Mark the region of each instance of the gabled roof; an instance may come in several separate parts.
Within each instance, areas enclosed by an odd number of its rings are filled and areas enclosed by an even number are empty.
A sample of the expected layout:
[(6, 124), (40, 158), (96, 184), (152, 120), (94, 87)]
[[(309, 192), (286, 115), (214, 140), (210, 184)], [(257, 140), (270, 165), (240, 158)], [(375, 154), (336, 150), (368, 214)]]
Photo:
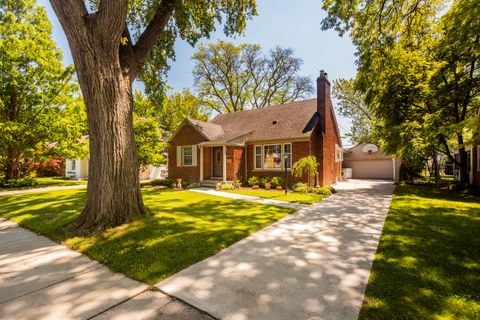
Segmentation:
[(211, 122), (207, 122), (190, 118), (186, 120), (203, 135), (204, 135), (207, 140), (213, 140), (220, 136), (224, 135), (225, 134), (224, 130), (222, 126)]
[[(248, 141), (277, 140), (299, 138), (308, 138), (313, 130), (318, 119), (316, 98), (302, 101), (288, 103), (286, 104), (232, 113), (220, 114), (210, 121), (211, 123), (222, 126), (225, 132), (224, 136), (239, 136), (251, 133), (248, 137)], [(225, 141), (226, 139), (219, 136), (216, 140), (220, 140)]]

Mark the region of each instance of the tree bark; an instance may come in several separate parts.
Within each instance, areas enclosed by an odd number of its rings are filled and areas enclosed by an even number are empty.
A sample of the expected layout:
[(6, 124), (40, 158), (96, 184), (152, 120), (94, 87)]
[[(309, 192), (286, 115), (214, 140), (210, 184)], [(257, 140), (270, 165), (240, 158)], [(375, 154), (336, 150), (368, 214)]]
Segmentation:
[(133, 115), (132, 82), (134, 78), (130, 72), (130, 66), (121, 64), (120, 46), (128, 9), (128, 0), (101, 1), (98, 12), (89, 14), (82, 0), (50, 0), (67, 36), (87, 111), (89, 130), (90, 157), (89, 164), (89, 179), (87, 189), (87, 203), (80, 216), (69, 228), (97, 232), (127, 222), (136, 216), (146, 215), (148, 212), (143, 203), (139, 181), (139, 165), (135, 148), (133, 128)]
[(21, 176), (21, 171), (19, 167), (20, 163), (20, 156), (17, 149), (15, 147), (11, 146), (8, 149), (8, 153), (6, 161), (5, 172), (5, 178), (6, 180), (15, 179), (19, 179)]

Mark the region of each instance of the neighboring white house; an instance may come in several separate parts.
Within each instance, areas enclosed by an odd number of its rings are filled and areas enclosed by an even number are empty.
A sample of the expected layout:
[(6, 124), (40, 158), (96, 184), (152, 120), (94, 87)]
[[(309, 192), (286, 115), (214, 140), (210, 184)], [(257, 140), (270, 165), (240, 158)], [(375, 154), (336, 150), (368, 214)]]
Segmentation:
[(390, 155), (385, 155), (378, 146), (368, 143), (362, 143), (348, 149), (344, 149), (342, 169), (350, 169), (349, 172), (354, 179), (380, 179), (393, 180), (397, 179), (400, 165), (400, 160), (394, 158)]
[[(88, 173), (89, 159), (66, 159), (66, 164), (65, 175), (73, 179), (88, 179)], [(139, 173), (142, 180), (148, 180), (161, 179), (167, 177), (168, 173), (167, 165), (162, 165), (158, 167), (152, 166), (154, 165), (149, 165), (146, 169)]]
[(87, 179), (88, 177), (88, 172), (89, 160), (87, 159), (66, 159), (66, 162), (65, 175), (70, 178), (75, 179)]

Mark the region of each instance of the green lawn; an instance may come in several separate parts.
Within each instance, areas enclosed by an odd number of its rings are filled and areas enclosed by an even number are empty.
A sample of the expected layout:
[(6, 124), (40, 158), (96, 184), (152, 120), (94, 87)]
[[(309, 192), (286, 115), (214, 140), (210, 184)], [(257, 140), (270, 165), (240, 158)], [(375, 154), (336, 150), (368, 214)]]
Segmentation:
[(480, 319), (480, 198), (435, 190), (429, 187), (411, 186), (397, 186), (395, 193), (383, 231), (366, 292), (366, 295), (359, 319), (472, 319)]
[(71, 247), (108, 266), (114, 271), (121, 272), (134, 279), (152, 284), (186, 267), (211, 255), (256, 231), (293, 212), (292, 209), (234, 200), (186, 191), (156, 190), (143, 190), (144, 201), (153, 213), (152, 217), (136, 220), (116, 228), (110, 229), (97, 236), (81, 237), (66, 233), (61, 229), (71, 222), (80, 213), (85, 201), (85, 190), (68, 190), (40, 193), (4, 196), (0, 197), (0, 215), (32, 230)]
[(36, 178), (35, 178), (38, 184), (36, 186), (26, 187), (4, 188), (0, 188), (0, 191), (21, 190), (29, 189), (46, 187), (61, 186), (84, 185), (88, 182), (84, 180), (67, 180), (63, 179), (60, 177), (38, 177)]
[(254, 189), (241, 189), (237, 190), (229, 190), (225, 192), (227, 192), (246, 195), (251, 196), (282, 201), (309, 205), (317, 202), (327, 197), (328, 196), (311, 193), (298, 193), (290, 191), (285, 196), (285, 191), (272, 190)]

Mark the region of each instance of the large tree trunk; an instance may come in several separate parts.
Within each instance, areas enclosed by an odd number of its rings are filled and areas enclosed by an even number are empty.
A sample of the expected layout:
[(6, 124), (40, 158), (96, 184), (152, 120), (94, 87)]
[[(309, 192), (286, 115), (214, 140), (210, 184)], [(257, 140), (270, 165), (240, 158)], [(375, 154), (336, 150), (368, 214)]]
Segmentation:
[(89, 143), (90, 147), (89, 176), (86, 207), (70, 228), (99, 232), (109, 227), (119, 225), (130, 220), (135, 216), (148, 214), (142, 199), (139, 181), (139, 167), (135, 147), (133, 129), (133, 119), (132, 82), (134, 78), (131, 74), (129, 66), (122, 65), (119, 52), (121, 45), (120, 38), (125, 27), (125, 21), (128, 8), (128, 1), (121, 0), (109, 2), (101, 1), (98, 13), (89, 14), (81, 1), (52, 1), (52, 5), (59, 18), (68, 40), (86, 107), (89, 127)]
[(14, 179), (18, 179), (21, 177), (20, 162), (20, 156), (18, 151), (14, 146), (10, 146), (8, 149), (8, 153), (6, 161), (5, 172), (5, 179), (7, 180)]
[[(132, 110), (133, 106), (131, 84), (128, 76), (124, 76), (119, 65), (115, 66), (107, 63), (107, 65), (94, 66), (95, 70), (77, 70), (87, 110), (89, 129), (90, 159), (89, 164), (89, 178), (87, 190), (87, 204), (80, 217), (75, 223), (75, 227), (82, 229), (90, 229), (94, 228), (98, 231), (127, 222), (136, 215), (143, 215), (147, 213), (142, 200), (139, 181), (139, 165), (136, 154), (133, 130)], [(84, 73), (88, 73), (90, 77), (85, 81)]]

